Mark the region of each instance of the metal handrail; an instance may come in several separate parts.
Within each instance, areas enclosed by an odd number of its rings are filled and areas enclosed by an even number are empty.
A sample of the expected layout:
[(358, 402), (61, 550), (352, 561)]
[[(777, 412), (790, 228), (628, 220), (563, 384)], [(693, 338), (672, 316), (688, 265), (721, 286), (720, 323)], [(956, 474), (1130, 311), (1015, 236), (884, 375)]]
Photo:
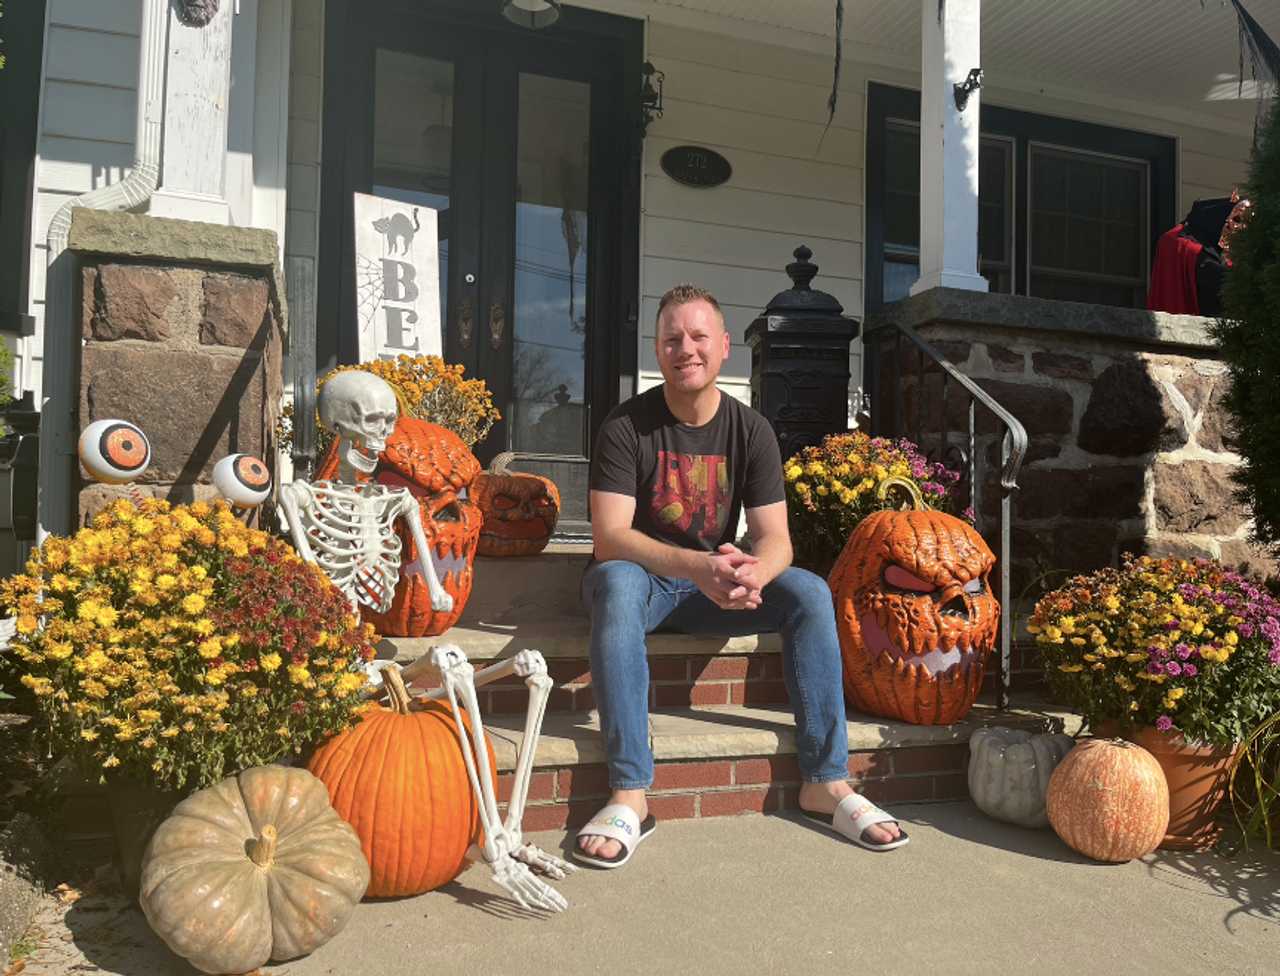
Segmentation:
[[(902, 358), (903, 338), (917, 351), (917, 376), (924, 377), (926, 356), (942, 372), (943, 380), (939, 401), (938, 461), (954, 448), (948, 415), (949, 383), (953, 381), (969, 394), (966, 449), (962, 451), (967, 472), (970, 506), (980, 526), (983, 520), (977, 459), (976, 407), (981, 405), (1004, 425), (1001, 440), (999, 574), (1001, 612), (997, 693), (997, 707), (1004, 710), (1008, 705), (1012, 645), (1011, 556), (1012, 495), (1018, 489), (1017, 478), (1027, 452), (1028, 440), (1025, 428), (1017, 418), (934, 349), (911, 326), (889, 322), (866, 331), (863, 343), (873, 355), (866, 384), (870, 391), (872, 433), (877, 435), (906, 436), (910, 428), (905, 415)], [(893, 397), (886, 401), (887, 391), (881, 389), (881, 357), (892, 333), (891, 358)], [(912, 440), (927, 454), (921, 409), (917, 409)], [(917, 391), (917, 402), (924, 400)], [(891, 423), (885, 423), (887, 412)]]

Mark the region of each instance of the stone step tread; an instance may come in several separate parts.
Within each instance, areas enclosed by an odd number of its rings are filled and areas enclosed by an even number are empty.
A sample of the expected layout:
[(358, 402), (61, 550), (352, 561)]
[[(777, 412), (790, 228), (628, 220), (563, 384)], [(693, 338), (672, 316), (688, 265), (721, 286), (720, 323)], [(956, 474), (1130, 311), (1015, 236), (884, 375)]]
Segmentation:
[[(587, 659), (589, 644), (589, 621), (584, 617), (572, 617), (558, 621), (535, 621), (510, 625), (482, 624), (458, 625), (438, 636), (420, 638), (384, 637), (379, 644), (379, 656), (405, 663), (415, 660), (434, 646), (447, 643), (459, 645), (472, 662), (486, 662), (511, 657), (523, 649), (539, 650), (546, 659)], [(781, 653), (782, 642), (779, 634), (762, 634), (737, 637), (699, 637), (674, 633), (655, 633), (648, 636), (647, 645), (649, 656), (706, 656)]]
[[(795, 754), (794, 719), (789, 706), (708, 706), (681, 710), (657, 711), (650, 714), (650, 737), (656, 762), (667, 762), (736, 757), (763, 757)], [(1002, 713), (991, 704), (978, 702), (962, 722), (944, 726), (923, 726), (855, 714), (847, 722), (850, 751), (965, 743), (975, 729), (999, 725), (1076, 734), (1081, 726), (1080, 716), (1056, 706), (1030, 700), (1016, 702)], [(546, 713), (535, 759), (534, 768), (561, 768), (605, 762), (597, 712)], [(511, 714), (485, 717), (485, 726), (492, 739), (499, 772), (513, 771), (524, 734), (524, 715)]]

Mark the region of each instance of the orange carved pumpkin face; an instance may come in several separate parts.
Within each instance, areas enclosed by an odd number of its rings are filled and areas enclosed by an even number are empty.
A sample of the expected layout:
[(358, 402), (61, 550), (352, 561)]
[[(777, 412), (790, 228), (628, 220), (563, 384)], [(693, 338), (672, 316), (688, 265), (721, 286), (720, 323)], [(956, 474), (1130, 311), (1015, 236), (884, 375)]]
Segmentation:
[[(424, 578), (411, 569), (420, 557), (406, 523), (398, 523), (396, 529), (402, 543), (402, 570), (391, 607), (383, 614), (364, 609), (362, 618), (373, 625), (379, 634), (389, 636), (433, 636), (444, 632), (458, 620), (469, 597), (473, 580), (473, 563), (482, 521), (479, 509), (468, 493), (480, 470), (480, 463), (457, 435), (443, 427), (411, 417), (400, 416), (372, 477), (379, 483), (408, 489), (418, 500), (431, 561), (441, 584), (454, 600), (451, 612), (433, 611)], [(317, 480), (337, 476), (337, 440), (315, 475)]]
[(560, 507), (560, 497), (556, 485), (548, 479), (534, 474), (507, 472), (481, 472), (474, 484), (474, 496), (484, 518), (478, 550), (481, 555), (490, 556), (534, 555), (545, 547), (556, 525)]
[(968, 712), (981, 688), (987, 658), (995, 645), (1000, 609), (988, 583), (995, 557), (979, 534), (965, 522), (939, 511), (877, 511), (860, 523), (850, 537), (831, 574), (847, 699), (860, 711), (919, 724), (950, 724)]

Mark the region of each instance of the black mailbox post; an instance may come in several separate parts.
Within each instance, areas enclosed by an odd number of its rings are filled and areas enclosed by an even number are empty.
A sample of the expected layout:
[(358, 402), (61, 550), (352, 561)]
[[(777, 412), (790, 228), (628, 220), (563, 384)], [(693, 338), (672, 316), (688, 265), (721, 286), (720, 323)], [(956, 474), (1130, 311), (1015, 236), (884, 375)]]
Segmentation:
[(776, 295), (746, 330), (746, 339), (752, 350), (751, 403), (774, 427), (784, 461), (802, 447), (819, 443), (825, 435), (848, 430), (849, 344), (859, 333), (859, 321), (843, 314), (843, 308), (833, 296), (809, 287), (819, 268), (809, 260), (813, 253), (803, 244), (794, 251), (795, 261), (785, 268), (794, 286)]

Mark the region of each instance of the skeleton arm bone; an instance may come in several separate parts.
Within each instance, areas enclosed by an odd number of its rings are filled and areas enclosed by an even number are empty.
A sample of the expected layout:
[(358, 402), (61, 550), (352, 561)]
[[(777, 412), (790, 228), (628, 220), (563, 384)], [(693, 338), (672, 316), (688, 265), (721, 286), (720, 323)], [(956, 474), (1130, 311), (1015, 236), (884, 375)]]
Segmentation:
[(447, 593), (439, 582), (431, 557), (431, 550), (425, 536), (420, 509), (417, 500), (406, 491), (405, 498), (400, 513), (408, 522), (418, 555), (418, 563), (421, 568), (421, 573), (427, 584), (433, 610), (441, 612), (447, 612), (453, 610), (453, 598)]
[(309, 483), (299, 480), (281, 486), (279, 508), (283, 513), (289, 528), (293, 543), (299, 554), (306, 562), (317, 563), (317, 559), (310, 545), (305, 528), (302, 523), (301, 512), (311, 506), (313, 499)]

